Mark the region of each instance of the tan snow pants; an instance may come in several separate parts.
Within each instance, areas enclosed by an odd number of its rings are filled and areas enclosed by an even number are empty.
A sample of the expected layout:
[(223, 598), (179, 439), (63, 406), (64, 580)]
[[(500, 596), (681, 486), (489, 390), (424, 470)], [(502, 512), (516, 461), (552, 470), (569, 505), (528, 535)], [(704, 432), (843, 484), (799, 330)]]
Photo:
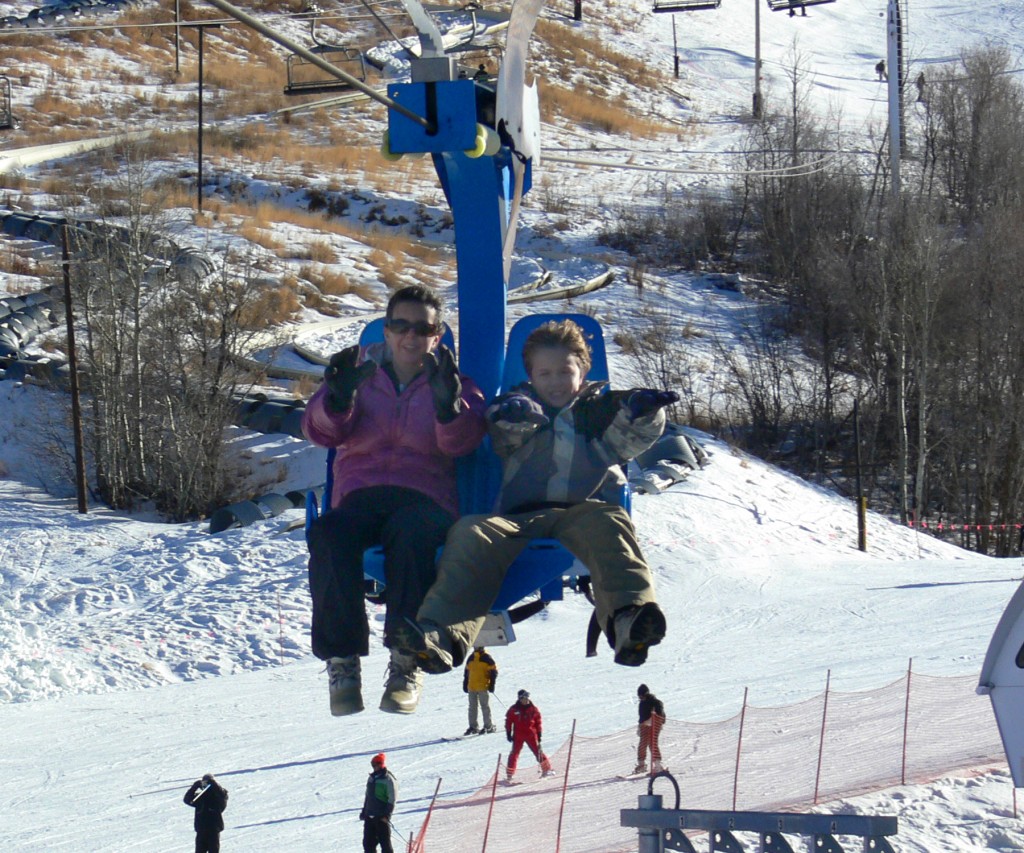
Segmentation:
[(462, 517), (450, 530), (437, 570), (437, 579), (428, 592), (417, 614), (418, 621), (429, 621), (447, 629), (454, 640), (469, 650), (473, 647), (486, 615), (497, 597), (508, 568), (532, 538), (555, 538), (590, 570), (597, 617), (602, 628), (606, 632), (610, 616), (620, 608), (656, 601), (651, 574), (640, 550), (630, 516), (622, 507), (604, 502), (588, 501), (565, 508), (550, 508), (513, 515), (474, 515)]

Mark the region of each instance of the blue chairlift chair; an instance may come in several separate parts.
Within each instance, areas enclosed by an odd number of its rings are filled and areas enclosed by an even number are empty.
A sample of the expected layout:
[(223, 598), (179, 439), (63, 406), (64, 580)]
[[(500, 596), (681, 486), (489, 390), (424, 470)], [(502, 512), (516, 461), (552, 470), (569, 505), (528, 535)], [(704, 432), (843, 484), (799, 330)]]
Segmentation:
[[(515, 640), (512, 624), (543, 609), (547, 602), (563, 598), (563, 577), (571, 577), (575, 558), (556, 539), (537, 539), (530, 542), (509, 569), (502, 587), (478, 639), (484, 645), (505, 645)], [(609, 377), (606, 350), (600, 324), (588, 314), (537, 314), (523, 318), (515, 323), (509, 334), (501, 386), (502, 393), (528, 380), (521, 354), (526, 338), (537, 327), (549, 321), (571, 319), (583, 329), (592, 351), (592, 366), (586, 378), (591, 381), (607, 381)], [(501, 478), (501, 463), (491, 449), (489, 439), (485, 439), (480, 449), (457, 462), (460, 508), (463, 514), (482, 513), (492, 511)], [(385, 585), (383, 548), (375, 545), (364, 552), (364, 575), (371, 583), (369, 595)], [(329, 511), (333, 484), (333, 467), (335, 448), (327, 452), (327, 478), (323, 492), (323, 508), (319, 508), (312, 492), (307, 495), (307, 527), (320, 513)], [(361, 334), (359, 344), (363, 346), (383, 339), (383, 317), (369, 322)], [(619, 502), (630, 510), (629, 489), (624, 485)], [(442, 342), (454, 350), (454, 343), (450, 329), (446, 328)], [(536, 592), (538, 599), (515, 606)]]

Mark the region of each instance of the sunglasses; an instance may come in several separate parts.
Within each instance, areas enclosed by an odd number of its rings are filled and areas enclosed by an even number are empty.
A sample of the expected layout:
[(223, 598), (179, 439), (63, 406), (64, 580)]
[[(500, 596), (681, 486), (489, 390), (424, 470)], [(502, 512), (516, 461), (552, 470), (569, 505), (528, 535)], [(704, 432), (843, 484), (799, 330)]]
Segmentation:
[(422, 337), (429, 337), (438, 334), (438, 326), (424, 321), (411, 321), (399, 318), (395, 318), (386, 320), (385, 325), (392, 333), (398, 336), (402, 336), (411, 331), (416, 335)]

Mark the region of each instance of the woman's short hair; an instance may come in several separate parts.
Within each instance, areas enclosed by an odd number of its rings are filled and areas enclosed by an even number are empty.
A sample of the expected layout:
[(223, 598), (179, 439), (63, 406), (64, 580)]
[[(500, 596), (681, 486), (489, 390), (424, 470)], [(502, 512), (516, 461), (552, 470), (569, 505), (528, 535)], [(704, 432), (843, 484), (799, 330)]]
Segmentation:
[(395, 305), (401, 302), (415, 302), (435, 310), (436, 322), (439, 326), (444, 322), (444, 303), (441, 297), (433, 290), (423, 285), (416, 284), (403, 287), (393, 293), (389, 299), (386, 310), (386, 318), (390, 320)]

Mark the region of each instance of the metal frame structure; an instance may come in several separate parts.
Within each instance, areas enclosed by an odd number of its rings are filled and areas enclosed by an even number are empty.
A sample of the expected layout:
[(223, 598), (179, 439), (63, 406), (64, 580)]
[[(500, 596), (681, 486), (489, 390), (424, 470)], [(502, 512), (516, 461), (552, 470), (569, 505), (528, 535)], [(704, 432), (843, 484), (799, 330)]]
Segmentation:
[(667, 13), (709, 10), (720, 8), (721, 0), (655, 0), (652, 11), (656, 13)]
[(771, 11), (789, 11), (791, 16), (795, 15), (797, 10), (801, 10), (802, 14), (806, 14), (805, 7), (834, 2), (836, 0), (766, 0)]
[[(794, 848), (784, 836), (789, 835), (810, 836), (809, 849), (823, 853), (844, 853), (844, 849), (836, 836), (853, 836), (862, 840), (862, 849), (880, 853), (896, 853), (887, 839), (899, 830), (896, 816), (878, 816), (838, 814), (738, 811), (687, 810), (678, 808), (679, 787), (669, 773), (662, 773), (652, 778), (648, 785), (648, 794), (639, 796), (638, 809), (623, 809), (620, 813), (620, 825), (637, 827), (639, 831), (639, 853), (662, 853), (669, 850), (697, 853), (697, 849), (684, 831), (707, 831), (709, 853), (743, 853), (746, 849), (734, 833), (740, 832), (753, 833), (759, 836), (757, 850), (767, 853), (794, 853)], [(662, 796), (650, 793), (654, 780), (662, 776), (668, 777), (676, 789), (676, 809), (662, 809)]]
[[(351, 83), (330, 75), (325, 76), (323, 71), (303, 57), (291, 53), (286, 59), (287, 81), (284, 90), (285, 95), (316, 94), (351, 89)], [(317, 47), (316, 52), (325, 60), (339, 68), (347, 69), (352, 77), (361, 81), (366, 81), (365, 58), (359, 49), (339, 47)]]

